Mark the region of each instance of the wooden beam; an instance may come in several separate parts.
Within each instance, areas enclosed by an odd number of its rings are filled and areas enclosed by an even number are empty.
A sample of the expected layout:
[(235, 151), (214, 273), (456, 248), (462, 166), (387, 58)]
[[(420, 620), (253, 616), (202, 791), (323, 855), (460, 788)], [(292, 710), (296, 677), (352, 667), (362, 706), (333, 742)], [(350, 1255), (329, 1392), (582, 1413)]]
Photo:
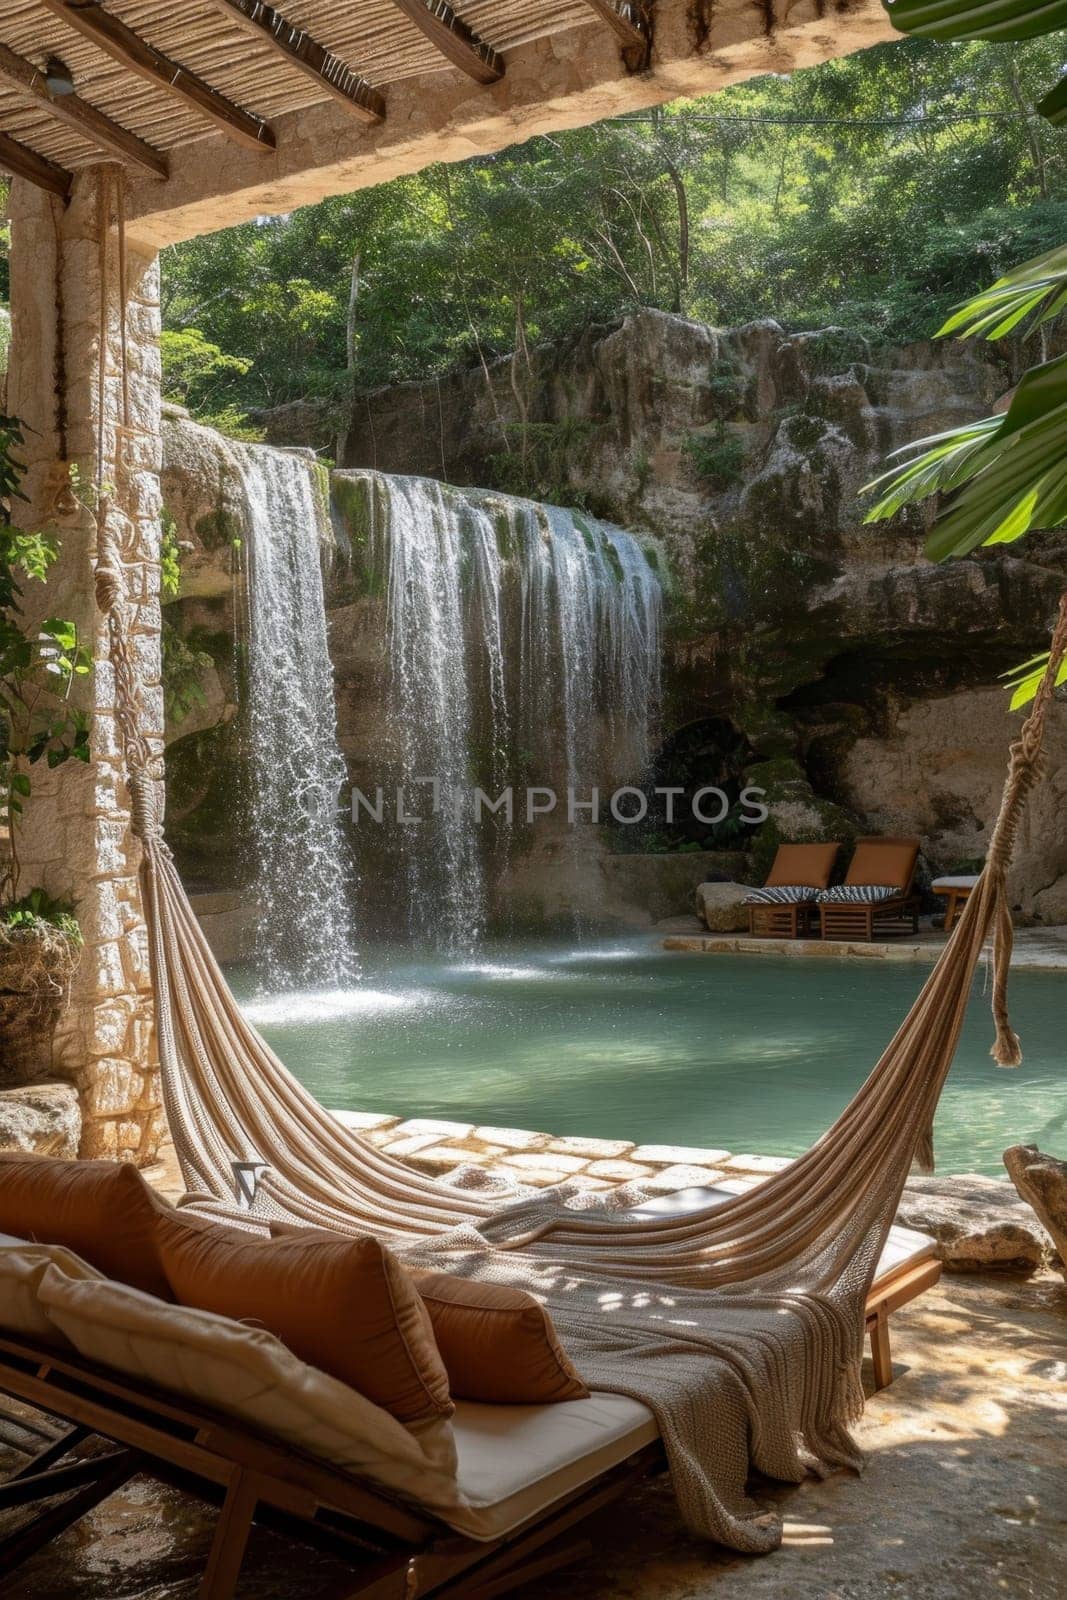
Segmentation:
[(640, 0), (585, 0), (586, 4), (610, 27), (627, 47), (647, 48), (650, 37), (648, 7)]
[(368, 123), (379, 123), (385, 116), (384, 98), (364, 78), (308, 34), (290, 23), (270, 6), (259, 0), (212, 0), (220, 11), (270, 46), (290, 66), (304, 73), (351, 111)]
[(266, 122), (231, 102), (191, 71), (159, 52), (101, 4), (99, 0), (39, 0), (40, 4), (124, 67), (178, 97), (217, 126), (223, 133), (244, 145), (266, 151), (274, 150), (276, 144), (274, 132)]
[(393, 0), (397, 5), (447, 59), (479, 83), (488, 84), (498, 81), (504, 74), (504, 63), (498, 54), (475, 34), (456, 14), (446, 0)]
[(54, 194), (65, 200), (69, 198), (73, 177), (70, 172), (7, 135), (0, 133), (0, 170), (25, 179), (36, 186)]
[(71, 128), (87, 141), (162, 178), (169, 174), (166, 158), (128, 130), (115, 122), (76, 94), (53, 95), (49, 89), (44, 73), (31, 62), (0, 43), (0, 78), (45, 108), (53, 116)]

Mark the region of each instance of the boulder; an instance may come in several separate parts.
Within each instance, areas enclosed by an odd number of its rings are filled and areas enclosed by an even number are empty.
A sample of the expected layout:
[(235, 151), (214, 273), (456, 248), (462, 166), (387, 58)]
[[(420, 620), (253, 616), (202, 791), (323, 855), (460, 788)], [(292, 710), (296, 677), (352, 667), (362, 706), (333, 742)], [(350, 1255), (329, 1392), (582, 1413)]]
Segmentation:
[(749, 886), (733, 883), (703, 882), (696, 889), (697, 912), (710, 931), (725, 932), (747, 929), (748, 917), (742, 901), (751, 891)]
[(1058, 1254), (1060, 1267), (1067, 1278), (1067, 1163), (1040, 1151), (1034, 1145), (1017, 1145), (1006, 1150), (1003, 1157), (1006, 1169), (1019, 1195), (1034, 1211), (1042, 1224), (1048, 1229)]
[(903, 1225), (932, 1235), (938, 1242), (938, 1254), (947, 1270), (961, 1272), (1008, 1271), (1028, 1274), (1040, 1268), (1048, 1254), (1051, 1241), (1029, 1207), (1005, 1180), (969, 1174), (949, 1177), (913, 1177), (908, 1180), (896, 1218)]
[(71, 1083), (47, 1081), (0, 1091), (0, 1152), (14, 1152), (74, 1159), (78, 1154), (82, 1121), (77, 1091)]

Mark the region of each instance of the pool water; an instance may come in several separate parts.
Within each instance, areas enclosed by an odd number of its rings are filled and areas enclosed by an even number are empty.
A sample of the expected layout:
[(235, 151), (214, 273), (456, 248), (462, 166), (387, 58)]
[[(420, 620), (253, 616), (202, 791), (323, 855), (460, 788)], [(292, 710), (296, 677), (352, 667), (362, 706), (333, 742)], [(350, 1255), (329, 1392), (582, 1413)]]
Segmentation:
[[(362, 982), (349, 990), (256, 997), (249, 973), (233, 975), (247, 1013), (293, 1072), (328, 1106), (584, 1135), (785, 1155), (801, 1154), (832, 1121), (874, 1065), (929, 971), (926, 965), (814, 961), (778, 956), (705, 956), (668, 953), (646, 937), (588, 943), (525, 943), (488, 947), (471, 959), (452, 959), (384, 948), (365, 956)], [(1035, 1142), (1045, 1149), (1060, 1149), (1067, 1120), (1066, 976), (1058, 973), (1020, 972), (1012, 980), (1012, 1017), (1023, 1040), (1025, 1064), (1014, 1072), (997, 1068), (988, 1055), (992, 1034), (985, 975), (979, 971), (959, 1053), (944, 1092), (935, 1129), (938, 1171), (1002, 1174), (1001, 1153), (1012, 1142)]]

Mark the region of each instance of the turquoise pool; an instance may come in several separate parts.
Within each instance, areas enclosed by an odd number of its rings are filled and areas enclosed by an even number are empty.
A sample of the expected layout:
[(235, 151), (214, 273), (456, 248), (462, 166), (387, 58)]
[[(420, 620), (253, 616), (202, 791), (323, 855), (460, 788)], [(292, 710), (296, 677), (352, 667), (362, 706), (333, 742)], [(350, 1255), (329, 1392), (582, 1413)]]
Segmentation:
[[(800, 1153), (831, 1122), (873, 1065), (927, 974), (926, 966), (668, 954), (648, 939), (495, 945), (466, 960), (381, 949), (365, 957), (362, 982), (349, 990), (247, 998), (245, 1009), (285, 1061), (325, 1105), (579, 1134), (790, 1155)], [(1023, 971), (1013, 979), (1013, 1016), (1024, 1043), (1025, 1063), (1016, 1071), (999, 1070), (987, 1055), (992, 1034), (981, 972), (959, 1053), (942, 1100), (936, 1128), (939, 1171), (1001, 1173), (1000, 1154), (1008, 1143), (1030, 1140), (1053, 1150), (1062, 1147), (1067, 1119), (1066, 975)], [(237, 994), (251, 995), (249, 974), (235, 975)]]

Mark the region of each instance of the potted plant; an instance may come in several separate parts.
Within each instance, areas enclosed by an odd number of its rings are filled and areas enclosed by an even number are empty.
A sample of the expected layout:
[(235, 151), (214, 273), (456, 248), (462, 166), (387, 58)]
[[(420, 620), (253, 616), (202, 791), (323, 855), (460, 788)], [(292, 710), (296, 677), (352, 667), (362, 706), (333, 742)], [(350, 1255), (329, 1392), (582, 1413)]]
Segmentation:
[(20, 896), (19, 825), (32, 790), (32, 769), (42, 761), (51, 769), (72, 758), (88, 761), (88, 718), (70, 701), (74, 682), (90, 671), (90, 655), (80, 644), (76, 624), (61, 618), (48, 618), (38, 627), (26, 626), (22, 602), (24, 582), (43, 582), (59, 551), (54, 532), (25, 532), (11, 523), (12, 500), (22, 497), (19, 487), (23, 469), (14, 453), (23, 438), (18, 419), (0, 415), (0, 1088), (31, 1081), (49, 1069), (55, 1026), (68, 993), (82, 941), (72, 905), (51, 899), (40, 887)]

